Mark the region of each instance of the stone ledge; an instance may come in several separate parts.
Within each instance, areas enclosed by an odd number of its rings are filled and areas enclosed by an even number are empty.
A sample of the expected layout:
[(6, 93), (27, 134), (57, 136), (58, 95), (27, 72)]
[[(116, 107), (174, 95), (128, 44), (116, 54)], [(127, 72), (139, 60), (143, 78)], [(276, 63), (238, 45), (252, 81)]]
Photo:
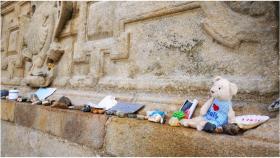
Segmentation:
[[(54, 94), (48, 98), (51, 99), (57, 100), (62, 96), (66, 96), (70, 98), (72, 103), (76, 105), (83, 105), (84, 103), (91, 102), (97, 104), (101, 100), (107, 95), (109, 94), (114, 96), (118, 99), (127, 102), (135, 102), (146, 105), (143, 111), (152, 110), (158, 108), (169, 113), (173, 112), (180, 108), (182, 103), (187, 99), (191, 100), (196, 99), (202, 104), (208, 99), (206, 94), (182, 92), (174, 93), (169, 93), (163, 92), (159, 93), (142, 91), (136, 91), (128, 90), (130, 91), (110, 90), (103, 90), (81, 89), (70, 89), (58, 88)], [(234, 97), (232, 101), (233, 103), (233, 107), (237, 114), (245, 114), (249, 112), (258, 114), (269, 115), (269, 114), (266, 108), (270, 105), (272, 101), (278, 98), (278, 96), (264, 96), (260, 97), (256, 95), (252, 94), (246, 97), (242, 94), (241, 95), (247, 99), (242, 99), (238, 97)], [(27, 87), (17, 87), (18, 90), (20, 90), (20, 95), (24, 96), (28, 96), (33, 93), (35, 93), (37, 89), (31, 89)], [(7, 89), (12, 89), (15, 87), (10, 87), (5, 85), (4, 88)], [(56, 86), (52, 88), (57, 88)]]
[[(193, 129), (180, 127), (173, 127), (166, 125), (162, 125), (145, 121), (129, 119), (112, 118), (108, 124), (106, 132), (105, 144), (106, 151), (111, 154), (117, 156), (279, 156), (279, 128), (274, 127), (272, 131), (267, 130), (266, 132), (270, 138), (269, 140), (261, 139), (257, 139), (260, 137), (256, 134), (264, 131), (257, 129), (250, 131), (255, 131), (254, 136), (250, 133), (247, 135), (235, 136), (212, 134), (204, 132), (199, 132)], [(271, 124), (278, 124), (279, 119), (276, 119), (269, 122)]]
[(13, 122), (18, 125), (36, 129), (71, 141), (76, 143), (81, 144), (98, 149), (102, 147), (105, 134), (105, 124), (107, 119), (106, 115), (94, 115), (91, 113), (84, 113), (77, 111), (73, 110), (59, 109), (48, 107), (36, 105), (32, 105), (27, 103), (22, 103), (6, 101), (1, 101), (1, 119), (7, 121)]
[(22, 126), (35, 129), (81, 145), (84, 145), (95, 150), (102, 151), (108, 155), (121, 156), (279, 156), (279, 115), (269, 120), (269, 121), (255, 129), (246, 132), (240, 136), (234, 136), (211, 134), (203, 132), (199, 132), (193, 129), (178, 127), (171, 127), (167, 125), (163, 125), (134, 119), (112, 117), (108, 120), (106, 115), (95, 115), (91, 113), (84, 113), (79, 111), (53, 108), (25, 103), (12, 102), (5, 100), (1, 100), (1, 119), (15, 124), (15, 126)]

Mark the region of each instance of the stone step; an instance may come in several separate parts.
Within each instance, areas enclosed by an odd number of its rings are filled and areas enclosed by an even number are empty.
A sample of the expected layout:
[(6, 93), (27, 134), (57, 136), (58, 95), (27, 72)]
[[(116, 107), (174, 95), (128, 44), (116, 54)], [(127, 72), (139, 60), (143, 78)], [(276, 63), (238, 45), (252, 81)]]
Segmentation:
[[(63, 109), (59, 109), (37, 105), (32, 105), (28, 103), (22, 103), (4, 100), (1, 100), (1, 119), (17, 126), (22, 126), (46, 133), (90, 148), (93, 152), (104, 153), (105, 155), (120, 156), (279, 156), (279, 115), (277, 114), (267, 122), (254, 129), (250, 130), (239, 136), (233, 136), (218, 134), (211, 134), (204, 132), (200, 132), (193, 129), (181, 127), (171, 127), (167, 125), (163, 125), (134, 119), (111, 117), (109, 118), (105, 115), (97, 115), (90, 113), (84, 113), (79, 111)], [(2, 128), (2, 131), (7, 132), (9, 131)]]
[[(165, 111), (170, 115), (175, 111), (179, 109), (186, 99), (191, 100), (196, 99), (200, 102), (196, 111), (198, 112), (200, 108), (203, 104), (209, 97), (207, 93), (197, 93), (187, 92), (189, 93), (175, 92), (170, 93), (164, 92), (147, 92), (135, 91), (107, 90), (103, 90), (77, 89), (63, 89), (57, 88), (56, 92), (48, 98), (58, 100), (61, 96), (65, 96), (69, 97), (74, 105), (85, 105), (88, 101), (96, 104), (102, 100), (105, 96), (110, 95), (115, 96), (117, 100), (127, 102), (132, 102), (146, 105), (145, 108), (139, 113), (145, 114), (147, 110), (159, 109)], [(269, 113), (267, 110), (267, 106), (273, 102), (279, 96), (269, 96), (271, 97), (263, 96), (245, 96), (241, 97), (235, 96), (232, 101), (233, 103), (233, 107), (237, 114), (262, 114), (271, 116), (275, 118), (275, 114)], [(18, 87), (20, 91), (20, 95), (26, 96), (30, 96), (30, 94), (35, 93), (37, 89), (32, 89), (24, 87)], [(3, 87), (9, 89), (12, 87)]]
[(107, 131), (105, 145), (106, 149), (110, 154), (118, 156), (222, 156), (226, 157), (233, 156), (279, 156), (279, 125), (277, 126), (279, 119), (271, 120), (267, 123), (275, 125), (274, 127), (269, 129), (265, 132), (261, 130), (262, 126), (256, 129), (249, 131), (243, 135), (239, 136), (233, 136), (217, 134), (211, 134), (204, 132), (199, 132), (193, 129), (180, 127), (173, 127), (166, 125), (162, 125), (145, 121), (137, 121), (129, 119), (111, 118), (106, 130)]
[(59, 137), (54, 136), (41, 131), (36, 130), (26, 127), (18, 125), (5, 121), (1, 121), (1, 126), (2, 130), (1, 137), (1, 156), (6, 157), (12, 157), (10, 156), (17, 157), (21, 156), (30, 157), (66, 157), (75, 156), (79, 157), (86, 156), (92, 156), (96, 157), (102, 155), (97, 152), (86, 146), (82, 146), (78, 144)]

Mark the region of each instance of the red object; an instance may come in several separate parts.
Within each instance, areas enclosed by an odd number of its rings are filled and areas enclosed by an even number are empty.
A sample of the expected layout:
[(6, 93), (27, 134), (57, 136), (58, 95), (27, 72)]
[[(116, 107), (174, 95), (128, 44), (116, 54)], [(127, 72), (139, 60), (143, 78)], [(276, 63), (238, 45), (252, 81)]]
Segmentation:
[(219, 105), (218, 107), (215, 103), (213, 106), (214, 111), (218, 111), (219, 109)]
[(186, 110), (185, 113), (185, 119), (189, 119), (189, 110)]

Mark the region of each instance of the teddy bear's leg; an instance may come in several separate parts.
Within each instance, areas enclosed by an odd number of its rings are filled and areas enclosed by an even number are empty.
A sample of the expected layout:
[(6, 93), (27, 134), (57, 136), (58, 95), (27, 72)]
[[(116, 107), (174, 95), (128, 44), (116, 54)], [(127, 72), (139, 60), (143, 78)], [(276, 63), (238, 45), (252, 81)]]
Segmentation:
[(181, 124), (186, 127), (189, 127), (196, 128), (197, 122), (198, 124), (198, 119), (199, 119), (197, 116), (196, 118), (190, 119), (183, 119), (180, 121), (180, 125)]
[(201, 116), (196, 125), (198, 127), (196, 127), (198, 131), (202, 131), (207, 123), (207, 121), (205, 121)]
[(180, 125), (181, 124), (186, 127), (196, 128), (198, 130), (202, 130), (202, 129), (204, 126), (206, 122), (202, 117), (195, 117), (197, 118), (189, 119), (183, 119), (180, 121)]
[(216, 126), (216, 125), (209, 122), (207, 122), (203, 128), (203, 132), (204, 131), (211, 133), (215, 132)]
[(189, 124), (190, 119), (182, 119), (181, 121), (180, 119), (180, 124), (186, 127), (190, 127)]

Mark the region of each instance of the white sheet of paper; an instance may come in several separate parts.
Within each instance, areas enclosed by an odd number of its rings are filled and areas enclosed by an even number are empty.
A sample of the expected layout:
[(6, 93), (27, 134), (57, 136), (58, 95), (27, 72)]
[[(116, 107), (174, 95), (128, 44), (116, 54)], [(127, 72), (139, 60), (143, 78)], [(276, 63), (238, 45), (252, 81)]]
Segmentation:
[(95, 107), (98, 108), (102, 108), (106, 110), (110, 109), (111, 108), (117, 104), (117, 101), (116, 101), (114, 96), (109, 95), (105, 97), (98, 103), (99, 104)]
[(51, 95), (56, 91), (56, 88), (39, 88), (35, 93), (41, 101), (44, 100)]

